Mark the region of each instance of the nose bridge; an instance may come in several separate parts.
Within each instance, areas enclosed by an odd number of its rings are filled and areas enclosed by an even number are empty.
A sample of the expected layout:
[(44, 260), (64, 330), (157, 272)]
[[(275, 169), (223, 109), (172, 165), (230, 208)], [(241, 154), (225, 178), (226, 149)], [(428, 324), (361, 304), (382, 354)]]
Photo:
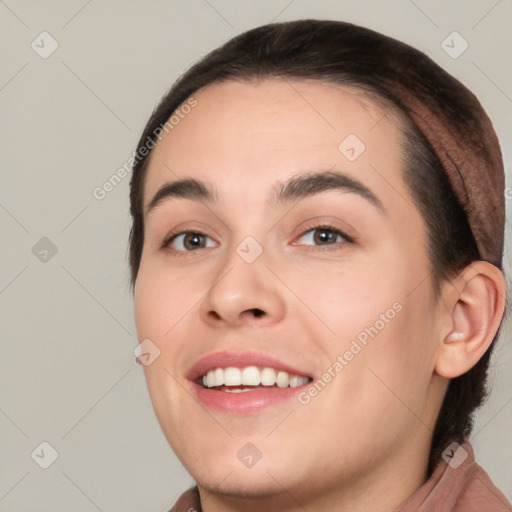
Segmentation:
[(246, 235), (240, 242), (234, 241), (228, 253), (218, 267), (214, 278), (201, 304), (201, 315), (205, 321), (224, 322), (235, 325), (247, 320), (243, 319), (265, 316), (266, 321), (274, 321), (280, 318), (284, 311), (284, 305), (283, 298), (276, 279), (267, 267), (269, 260), (268, 249), (252, 235)]

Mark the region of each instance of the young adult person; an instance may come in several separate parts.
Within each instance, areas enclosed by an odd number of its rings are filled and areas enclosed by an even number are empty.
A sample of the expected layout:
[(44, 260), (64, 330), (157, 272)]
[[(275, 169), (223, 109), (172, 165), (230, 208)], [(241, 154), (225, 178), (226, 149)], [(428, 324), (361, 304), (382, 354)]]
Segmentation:
[(486, 371), (504, 314), (506, 290), (502, 269), (504, 226), (504, 178), (502, 156), (492, 124), (474, 94), (425, 55), (407, 45), (367, 29), (339, 21), (303, 20), (262, 26), (239, 35), (194, 64), (171, 88), (150, 117), (138, 145), (131, 183), (130, 261), (138, 339), (157, 347), (160, 355), (144, 368), (152, 405), (168, 442), (197, 485), (183, 494), (171, 511), (237, 511), (348, 510), (352, 512), (431, 511), (510, 511), (510, 504), (475, 461), (469, 438), (473, 415), (486, 396)]

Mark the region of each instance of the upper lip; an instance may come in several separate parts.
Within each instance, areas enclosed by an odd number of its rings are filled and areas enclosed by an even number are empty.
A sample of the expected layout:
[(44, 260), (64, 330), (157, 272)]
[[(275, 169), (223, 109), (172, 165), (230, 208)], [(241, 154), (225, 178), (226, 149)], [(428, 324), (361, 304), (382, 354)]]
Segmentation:
[(241, 352), (219, 351), (215, 351), (200, 358), (196, 361), (187, 373), (187, 378), (193, 382), (205, 375), (211, 370), (218, 368), (224, 368), (231, 367), (244, 368), (249, 366), (270, 367), (294, 375), (311, 378), (311, 375), (303, 371), (264, 353), (247, 351)]

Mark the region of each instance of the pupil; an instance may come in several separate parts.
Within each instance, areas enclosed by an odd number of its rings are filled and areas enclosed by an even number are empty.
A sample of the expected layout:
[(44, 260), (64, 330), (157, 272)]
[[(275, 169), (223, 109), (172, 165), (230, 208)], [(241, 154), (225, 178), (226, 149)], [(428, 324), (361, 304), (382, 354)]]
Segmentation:
[[(192, 240), (194, 241), (191, 246), (197, 248), (200, 243), (200, 237), (203, 235), (196, 233), (192, 233), (188, 239), (189, 241)], [(187, 241), (187, 238), (184, 240)], [(186, 243), (185, 245), (187, 245)]]
[[(332, 231), (331, 231), (327, 229), (322, 229), (324, 230), (320, 230), (317, 232), (321, 234), (315, 238), (317, 238), (316, 242), (317, 241), (324, 242), (329, 240), (332, 239), (333, 234)], [(328, 235), (327, 236), (323, 236), (321, 235), (326, 233), (328, 233)]]

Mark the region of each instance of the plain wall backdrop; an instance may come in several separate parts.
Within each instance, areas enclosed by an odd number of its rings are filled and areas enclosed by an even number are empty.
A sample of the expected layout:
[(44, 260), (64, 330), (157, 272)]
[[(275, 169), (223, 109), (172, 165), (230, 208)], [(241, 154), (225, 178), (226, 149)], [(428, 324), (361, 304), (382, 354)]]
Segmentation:
[[(141, 367), (135, 363), (133, 351), (137, 344), (133, 315), (133, 302), (128, 288), (127, 241), (130, 224), (128, 194), (129, 174), (100, 200), (93, 193), (129, 160), (153, 107), (183, 71), (204, 54), (240, 32), (265, 23), (305, 18), (346, 20), (380, 31), (423, 50), (476, 94), (492, 119), (503, 148), (507, 175), (507, 184), (511, 184), (512, 141), (512, 2), (508, 0), (423, 0), (278, 0), (173, 0), (169, 1), (113, 0), (48, 1), (4, 0), (0, 2), (0, 35), (2, 59), (0, 82), (2, 168), (0, 194), (0, 222), (2, 233), (0, 280), (1, 342), (0, 373), (0, 510), (12, 512), (166, 511), (193, 481), (168, 447), (154, 415)], [(512, 501), (512, 402), (512, 347), (510, 326), (506, 325), (493, 359), (491, 398), (478, 414), (472, 440), (477, 460)], [(506, 226), (505, 272), (510, 276), (510, 224)], [(507, 211), (510, 215), (512, 189), (507, 191)]]

